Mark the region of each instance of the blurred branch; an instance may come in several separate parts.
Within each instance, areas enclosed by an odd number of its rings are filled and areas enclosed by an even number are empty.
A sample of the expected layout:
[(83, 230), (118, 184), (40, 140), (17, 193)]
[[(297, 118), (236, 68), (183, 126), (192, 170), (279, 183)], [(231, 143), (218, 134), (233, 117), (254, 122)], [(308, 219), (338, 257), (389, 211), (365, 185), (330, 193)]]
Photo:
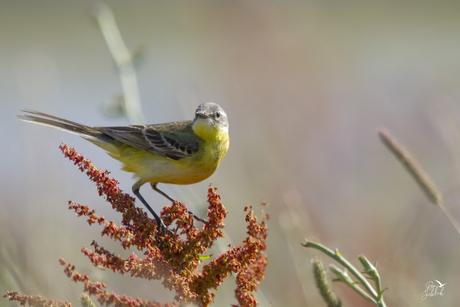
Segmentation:
[(419, 165), (415, 159), (408, 150), (407, 150), (392, 136), (388, 130), (384, 129), (380, 129), (378, 133), (381, 140), (388, 150), (392, 152), (397, 159), (401, 162), (406, 169), (411, 175), (423, 191), (429, 200), (434, 204), (442, 201), (442, 197), (441, 194), (435, 185), (424, 171)]
[(127, 48), (116, 24), (114, 16), (109, 7), (101, 3), (98, 3), (92, 7), (91, 12), (93, 16), (97, 21), (99, 26), (118, 69), (123, 91), (124, 98), (122, 102), (123, 108), (128, 118), (131, 123), (142, 124), (146, 123), (141, 107), (137, 79), (133, 65), (133, 58)]
[(389, 131), (385, 129), (380, 129), (378, 133), (380, 138), (385, 146), (386, 146), (403, 165), (405, 168), (414, 179), (430, 201), (432, 203), (438, 206), (443, 213), (459, 234), (460, 234), (460, 227), (458, 223), (448, 211), (444, 204), (441, 192), (439, 190), (431, 180), (430, 178), (417, 162), (413, 155), (397, 141), (395, 137), (391, 135)]

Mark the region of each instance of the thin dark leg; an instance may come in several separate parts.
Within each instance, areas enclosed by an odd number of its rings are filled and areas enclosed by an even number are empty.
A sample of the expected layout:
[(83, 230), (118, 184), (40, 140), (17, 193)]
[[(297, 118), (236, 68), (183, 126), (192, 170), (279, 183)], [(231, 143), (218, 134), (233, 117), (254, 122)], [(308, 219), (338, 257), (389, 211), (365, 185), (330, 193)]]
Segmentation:
[[(172, 202), (175, 202), (175, 200), (173, 199), (168, 195), (164, 192), (157, 188), (157, 184), (159, 183), (151, 183), (151, 186), (153, 190), (154, 190), (165, 197)], [(197, 216), (191, 211), (186, 211), (193, 216), (193, 218), (203, 223), (207, 224), (209, 222)]]
[(198, 221), (203, 222), (201, 223), (207, 224), (208, 222), (208, 221), (195, 215), (192, 211), (186, 211), (190, 214), (194, 216), (192, 217)]
[(137, 184), (135, 184), (132, 189), (133, 192), (144, 205), (150, 212), (152, 214), (156, 221), (158, 226), (158, 230), (157, 237), (163, 232), (162, 236), (164, 237), (166, 235), (166, 231), (167, 229), (162, 220), (149, 205), (142, 196), (139, 191), (139, 187), (137, 187)]
[(175, 200), (173, 199), (168, 195), (159, 189), (157, 188), (157, 184), (159, 183), (151, 183), (151, 185), (152, 189), (159, 193), (165, 197), (172, 202), (175, 202)]

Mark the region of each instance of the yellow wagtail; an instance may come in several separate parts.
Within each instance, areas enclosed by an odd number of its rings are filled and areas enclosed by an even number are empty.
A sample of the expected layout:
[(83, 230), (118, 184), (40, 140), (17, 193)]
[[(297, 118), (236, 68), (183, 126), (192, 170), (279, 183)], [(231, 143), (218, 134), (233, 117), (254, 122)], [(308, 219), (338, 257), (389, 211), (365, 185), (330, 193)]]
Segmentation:
[(160, 124), (146, 125), (134, 125), (115, 127), (91, 127), (40, 112), (29, 110), (22, 110), (28, 114), (18, 116), (21, 120), (51, 127), (78, 135), (107, 151), (110, 156), (122, 163), (122, 170), (134, 173), (133, 177), (137, 180), (132, 189), (135, 194), (156, 219), (159, 231), (165, 233), (166, 228), (162, 220), (148, 204), (139, 192), (140, 187), (149, 181), (152, 188), (159, 193), (173, 202), (172, 198), (157, 188), (157, 183), (180, 184), (186, 185), (200, 182), (212, 175), (218, 167), (229, 147), (228, 120), (225, 111), (215, 103), (208, 102), (197, 106), (194, 121), (183, 121)]

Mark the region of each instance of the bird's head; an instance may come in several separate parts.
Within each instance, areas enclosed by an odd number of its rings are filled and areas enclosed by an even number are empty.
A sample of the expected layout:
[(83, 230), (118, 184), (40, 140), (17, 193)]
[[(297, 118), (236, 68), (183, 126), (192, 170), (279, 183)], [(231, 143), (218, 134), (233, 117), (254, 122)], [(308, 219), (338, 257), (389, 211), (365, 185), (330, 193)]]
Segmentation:
[(198, 106), (195, 113), (195, 117), (192, 124), (192, 128), (195, 134), (201, 138), (205, 140), (218, 138), (228, 134), (228, 120), (226, 112), (217, 104), (212, 102), (208, 102)]

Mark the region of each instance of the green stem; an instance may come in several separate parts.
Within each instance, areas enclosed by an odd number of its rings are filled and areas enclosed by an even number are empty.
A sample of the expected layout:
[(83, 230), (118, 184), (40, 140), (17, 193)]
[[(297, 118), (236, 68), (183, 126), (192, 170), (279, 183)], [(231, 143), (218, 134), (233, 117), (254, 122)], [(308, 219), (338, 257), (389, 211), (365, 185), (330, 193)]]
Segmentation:
[[(358, 282), (354, 283), (353, 282), (353, 281), (348, 282), (339, 278), (335, 280), (339, 280), (345, 283), (363, 297), (370, 302), (376, 306), (376, 302), (374, 298), (368, 294), (365, 290), (360, 287)], [(343, 275), (342, 271), (337, 267), (331, 263), (330, 267), (331, 271), (333, 271), (337, 276), (342, 275)]]
[(363, 275), (351, 264), (344, 258), (340, 254), (337, 249), (336, 252), (334, 252), (326, 247), (318, 243), (310, 242), (306, 240), (306, 242), (302, 244), (305, 247), (310, 247), (319, 250), (339, 263), (349, 271), (364, 287), (371, 295), (373, 297), (366, 296), (356, 289), (358, 287), (351, 287), (356, 291), (365, 298), (372, 302), (375, 306), (382, 307), (386, 307), (386, 305), (381, 297), (379, 301), (379, 295), (372, 287)]

